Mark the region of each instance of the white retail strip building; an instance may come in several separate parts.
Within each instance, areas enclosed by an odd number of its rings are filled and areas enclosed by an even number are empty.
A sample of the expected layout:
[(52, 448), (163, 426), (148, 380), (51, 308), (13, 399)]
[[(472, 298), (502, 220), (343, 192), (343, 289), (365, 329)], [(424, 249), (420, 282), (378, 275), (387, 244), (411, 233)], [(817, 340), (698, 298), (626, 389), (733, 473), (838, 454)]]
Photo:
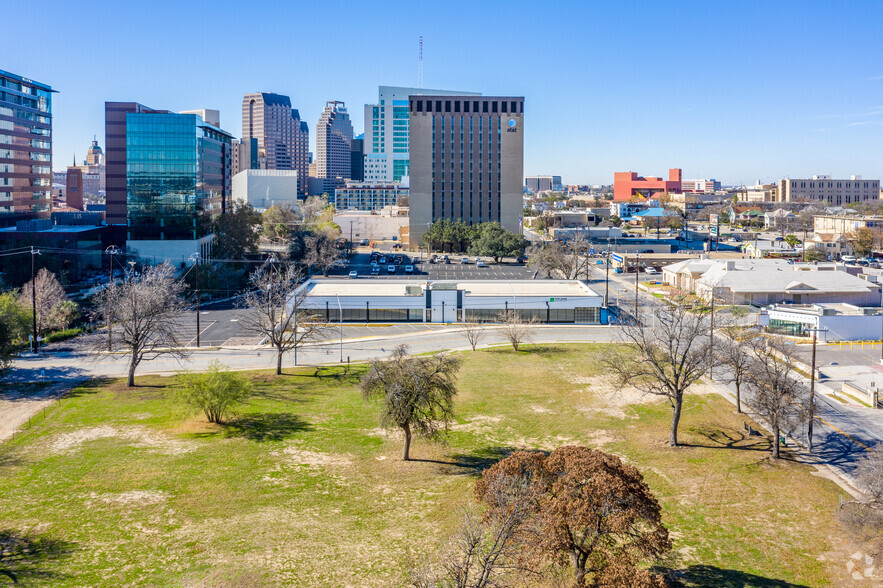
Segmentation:
[(578, 280), (467, 280), (459, 281), (365, 279), (312, 279), (305, 282), (292, 296), (301, 300), (301, 308), (310, 309), (329, 322), (343, 322), (422, 322), (445, 323), (470, 322), (498, 322), (501, 314), (511, 311), (526, 319), (531, 318), (543, 323), (601, 324), (602, 296)]

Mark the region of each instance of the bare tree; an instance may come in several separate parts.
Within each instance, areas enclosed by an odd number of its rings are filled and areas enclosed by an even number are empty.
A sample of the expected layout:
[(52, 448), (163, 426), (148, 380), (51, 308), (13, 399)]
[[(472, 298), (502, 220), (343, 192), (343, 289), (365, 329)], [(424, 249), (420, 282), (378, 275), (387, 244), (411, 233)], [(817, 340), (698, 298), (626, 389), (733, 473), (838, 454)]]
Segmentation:
[(453, 398), (457, 391), (455, 377), (460, 365), (459, 359), (442, 354), (425, 357), (408, 356), (406, 345), (395, 347), (389, 360), (373, 360), (367, 374), (361, 379), (360, 386), (366, 400), (378, 398), (384, 402), (381, 411), (381, 425), (386, 428), (402, 430), (405, 436), (404, 460), (408, 462), (412, 431), (429, 438), (435, 438), (445, 431), (453, 417)]
[(771, 457), (777, 460), (780, 456), (780, 433), (782, 429), (802, 418), (802, 408), (805, 398), (805, 390), (796, 377), (795, 357), (793, 347), (780, 338), (757, 339), (753, 347), (752, 353), (754, 359), (747, 384), (751, 394), (751, 402), (753, 407), (767, 422), (774, 437)]
[[(135, 370), (143, 360), (151, 360), (162, 355), (170, 355), (179, 359), (187, 356), (180, 335), (180, 312), (184, 309), (183, 290), (185, 285), (174, 277), (174, 269), (166, 263), (156, 266), (145, 266), (139, 274), (132, 269), (126, 272), (121, 283), (113, 283), (96, 295), (94, 319), (114, 323), (110, 339), (110, 349), (124, 349), (129, 355), (129, 362), (127, 386), (135, 386)], [(105, 350), (108, 342), (96, 337), (91, 344), (96, 351)]]
[(716, 363), (725, 369), (723, 377), (725, 382), (734, 385), (736, 390), (736, 398), (737, 412), (741, 414), (741, 396), (742, 388), (750, 377), (754, 361), (752, 353), (754, 341), (754, 335), (747, 338), (738, 334), (731, 336), (723, 336), (718, 339), (715, 348)]
[(44, 332), (53, 326), (53, 311), (67, 299), (64, 289), (54, 274), (45, 268), (41, 268), (32, 281), (27, 282), (22, 288), (20, 298), (21, 305), (32, 308), (32, 295), (35, 295), (38, 335)]
[(617, 378), (620, 388), (630, 384), (644, 393), (666, 397), (673, 408), (669, 445), (678, 446), (678, 428), (685, 392), (706, 373), (710, 360), (709, 315), (703, 311), (692, 312), (685, 306), (660, 305), (653, 308), (654, 327), (644, 326), (636, 322), (626, 323), (621, 330), (623, 340), (636, 353), (632, 354), (626, 349), (612, 349), (604, 363)]
[(525, 557), (530, 548), (524, 541), (530, 530), (540, 531), (536, 508), (540, 495), (538, 485), (525, 477), (501, 475), (487, 481), (480, 499), (487, 507), (482, 516), (474, 507), (463, 508), (461, 525), (440, 549), (437, 557), (432, 561), (411, 571), (411, 585), (417, 588), (438, 588), (445, 587), (480, 588), (509, 585), (517, 580), (536, 579), (542, 575), (545, 567), (534, 558)]
[(533, 317), (526, 319), (520, 316), (517, 310), (511, 309), (498, 315), (498, 320), (502, 324), (502, 328), (500, 332), (503, 338), (510, 343), (515, 351), (518, 351), (521, 345), (529, 342), (532, 338), (534, 326), (537, 324), (537, 320)]
[(837, 516), (839, 521), (854, 538), (862, 544), (863, 550), (874, 558), (879, 564), (883, 550), (883, 446), (877, 445), (860, 460), (855, 471), (856, 483), (864, 493), (864, 499), (846, 502), (842, 504)]
[(340, 256), (340, 251), (337, 247), (333, 239), (329, 238), (326, 234), (320, 232), (313, 235), (309, 235), (304, 238), (304, 256), (303, 261), (305, 265), (313, 267), (322, 272), (324, 276), (328, 276), (328, 271), (333, 264)]
[(284, 264), (279, 268), (267, 264), (252, 274), (251, 283), (254, 289), (242, 297), (241, 306), (245, 311), (240, 317), (239, 322), (245, 330), (263, 336), (266, 340), (277, 352), (276, 375), (282, 374), (282, 360), (285, 352), (293, 349), (296, 357), (297, 349), (307, 343), (321, 340), (327, 324), (324, 320), (323, 314), (307, 307), (307, 293), (299, 289), (303, 274), (292, 264)]
[(479, 343), (484, 337), (486, 333), (485, 328), (481, 325), (477, 323), (463, 323), (463, 334), (471, 346), (472, 350), (475, 351)]
[(554, 241), (535, 246), (531, 250), (527, 265), (535, 270), (535, 276), (541, 272), (545, 273), (548, 277), (559, 276), (565, 279), (575, 279), (585, 272), (588, 261), (586, 254), (591, 244), (585, 237), (579, 235), (571, 240), (567, 248), (558, 242)]

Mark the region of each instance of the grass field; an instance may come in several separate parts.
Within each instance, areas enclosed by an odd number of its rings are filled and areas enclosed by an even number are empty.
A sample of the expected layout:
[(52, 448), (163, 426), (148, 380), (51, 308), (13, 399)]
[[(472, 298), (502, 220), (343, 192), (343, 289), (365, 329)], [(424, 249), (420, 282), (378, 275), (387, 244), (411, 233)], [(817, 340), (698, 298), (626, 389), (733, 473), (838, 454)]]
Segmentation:
[(253, 372), (254, 395), (225, 426), (208, 425), (201, 415), (186, 414), (172, 399), (176, 378), (139, 377), (139, 387), (131, 391), (118, 382), (78, 390), (0, 448), (0, 529), (43, 539), (30, 558), (9, 568), (20, 580), (34, 585), (309, 586), (402, 586), (409, 556), (421, 561), (455, 525), (480, 470), (516, 448), (550, 449), (565, 444), (585, 444), (613, 452), (638, 465), (660, 501), (676, 547), (669, 564), (689, 586), (852, 585), (845, 566), (851, 552), (834, 519), (839, 488), (794, 461), (768, 462), (764, 437), (744, 437), (741, 419), (727, 402), (712, 393), (689, 397), (682, 420), (682, 448), (666, 446), (670, 407), (632, 393), (614, 394), (601, 369), (604, 345), (532, 346), (521, 352), (498, 348), (463, 354), (456, 423), (443, 445), (417, 440), (412, 449), (413, 462), (401, 462), (401, 440), (378, 429), (378, 406), (365, 403), (355, 387), (362, 368), (345, 373), (342, 369), (302, 370), (282, 377)]

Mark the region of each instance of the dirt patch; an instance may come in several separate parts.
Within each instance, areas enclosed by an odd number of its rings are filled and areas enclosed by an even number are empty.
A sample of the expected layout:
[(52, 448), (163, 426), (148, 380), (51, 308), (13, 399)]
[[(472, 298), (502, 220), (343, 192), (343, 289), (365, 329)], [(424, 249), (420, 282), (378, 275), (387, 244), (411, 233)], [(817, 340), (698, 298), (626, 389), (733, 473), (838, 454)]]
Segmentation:
[(155, 491), (136, 490), (120, 493), (115, 493), (101, 494), (91, 493), (87, 500), (87, 504), (97, 502), (116, 505), (129, 506), (138, 506), (156, 504), (166, 501), (168, 498), (167, 494), (161, 491)]
[(451, 430), (471, 432), (486, 432), (495, 428), (495, 425), (503, 420), (503, 416), (492, 416), (480, 415), (469, 419), (464, 423), (454, 424), (450, 426)]
[(591, 430), (586, 436), (587, 441), (590, 445), (597, 446), (602, 446), (611, 443), (616, 442), (617, 438), (609, 431), (601, 429)]
[(57, 453), (71, 453), (77, 450), (85, 443), (96, 440), (110, 438), (119, 438), (132, 444), (137, 447), (141, 447), (172, 455), (181, 455), (194, 450), (198, 444), (194, 442), (188, 442), (172, 438), (142, 426), (131, 426), (124, 428), (118, 428), (107, 425), (85, 428), (52, 436), (47, 443), (47, 450)]
[(345, 466), (351, 464), (351, 459), (346, 456), (324, 453), (301, 449), (295, 446), (289, 446), (278, 452), (272, 452), (271, 455), (277, 456), (282, 455), (290, 462), (296, 465), (302, 465), (314, 467), (331, 466)]
[(533, 412), (541, 414), (546, 414), (553, 413), (554, 411), (550, 409), (537, 405), (532, 405), (528, 408)]

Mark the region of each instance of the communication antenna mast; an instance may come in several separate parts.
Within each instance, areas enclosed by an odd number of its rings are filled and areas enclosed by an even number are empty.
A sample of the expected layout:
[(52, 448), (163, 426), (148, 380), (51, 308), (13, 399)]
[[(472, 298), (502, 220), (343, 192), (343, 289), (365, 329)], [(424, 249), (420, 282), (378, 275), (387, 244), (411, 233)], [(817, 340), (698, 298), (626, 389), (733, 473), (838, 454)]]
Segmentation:
[(418, 66), (418, 88), (423, 89), (423, 38), (422, 34), (419, 38), (419, 43)]

